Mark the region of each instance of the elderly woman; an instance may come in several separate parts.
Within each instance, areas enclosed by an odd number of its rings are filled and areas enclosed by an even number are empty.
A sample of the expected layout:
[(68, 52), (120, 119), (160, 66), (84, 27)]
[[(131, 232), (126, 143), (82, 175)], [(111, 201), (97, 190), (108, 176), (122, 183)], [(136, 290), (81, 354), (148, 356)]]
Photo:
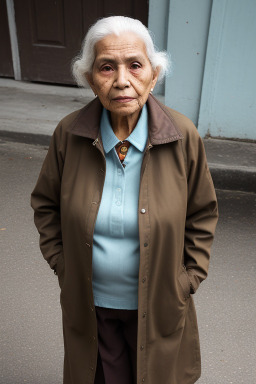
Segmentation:
[(192, 295), (207, 275), (210, 250), (218, 214), (215, 192), (207, 164), (202, 142), (192, 122), (181, 114), (163, 105), (151, 95), (157, 81), (163, 78), (168, 66), (166, 53), (156, 52), (147, 28), (138, 21), (127, 17), (110, 17), (98, 21), (87, 33), (80, 58), (74, 62), (73, 72), (80, 85), (88, 82), (97, 97), (82, 109), (67, 116), (59, 123), (53, 135), (49, 149), (32, 196), (32, 206), (35, 212), (35, 223), (40, 234), (40, 246), (44, 257), (58, 276), (61, 292), (60, 298), (62, 310), (65, 354), (64, 363), (64, 384), (71, 384), (193, 384), (200, 377), (200, 351), (196, 316)]

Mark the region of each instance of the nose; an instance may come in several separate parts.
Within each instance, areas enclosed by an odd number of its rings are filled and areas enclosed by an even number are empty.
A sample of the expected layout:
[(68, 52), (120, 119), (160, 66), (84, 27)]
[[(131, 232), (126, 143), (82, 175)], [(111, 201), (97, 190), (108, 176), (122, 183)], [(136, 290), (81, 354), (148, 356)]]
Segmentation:
[(116, 77), (113, 85), (114, 85), (115, 88), (118, 88), (123, 89), (127, 87), (130, 87), (129, 74), (128, 74), (126, 69), (124, 68), (118, 68), (116, 72)]

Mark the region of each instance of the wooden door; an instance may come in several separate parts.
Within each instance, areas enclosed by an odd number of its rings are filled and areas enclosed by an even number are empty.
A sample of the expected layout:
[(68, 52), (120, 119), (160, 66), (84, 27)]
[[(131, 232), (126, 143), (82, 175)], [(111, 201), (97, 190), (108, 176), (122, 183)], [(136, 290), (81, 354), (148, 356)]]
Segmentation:
[(12, 58), (10, 38), (9, 31), (7, 13), (6, 4), (6, 0), (0, 0), (0, 55), (0, 76), (9, 77), (14, 77), (14, 73), (13, 69)]
[(86, 33), (90, 25), (96, 22), (98, 18), (100, 18), (114, 15), (118, 15), (132, 17), (140, 20), (144, 25), (148, 25), (148, 0), (95, 0), (90, 2), (87, 0), (83, 0), (83, 30), (84, 34)]
[(78, 54), (84, 36), (88, 29), (98, 18), (111, 15), (125, 15), (140, 19), (143, 23), (147, 25), (148, 13), (148, 7), (147, 0), (143, 0), (139, 2), (135, 0), (95, 0), (91, 1), (85, 0), (14, 0), (17, 31), (20, 57), (21, 67), (21, 75), (23, 80), (27, 80), (56, 83), (70, 84), (74, 84), (71, 74), (70, 68), (73, 57)]
[(70, 72), (70, 62), (76, 51), (79, 43), (82, 32), (81, 23), (81, 15), (82, 9), (80, 1), (76, 1), (76, 7), (72, 0), (15, 0), (15, 13), (21, 68), (21, 75), (23, 80), (29, 80), (58, 83), (72, 84), (72, 80)]

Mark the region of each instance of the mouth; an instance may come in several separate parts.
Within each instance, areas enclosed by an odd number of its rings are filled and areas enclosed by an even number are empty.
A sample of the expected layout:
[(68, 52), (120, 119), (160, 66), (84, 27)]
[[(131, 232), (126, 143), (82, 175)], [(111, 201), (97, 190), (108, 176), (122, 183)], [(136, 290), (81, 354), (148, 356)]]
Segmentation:
[(133, 97), (125, 96), (118, 96), (120, 97), (113, 98), (113, 101), (121, 103), (125, 103), (133, 101), (134, 99)]

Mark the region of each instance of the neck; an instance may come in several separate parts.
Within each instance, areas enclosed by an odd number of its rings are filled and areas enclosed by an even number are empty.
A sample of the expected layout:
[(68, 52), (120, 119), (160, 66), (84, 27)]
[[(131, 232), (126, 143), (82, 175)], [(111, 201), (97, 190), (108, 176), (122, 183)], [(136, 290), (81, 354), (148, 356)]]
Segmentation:
[(112, 128), (115, 134), (120, 141), (123, 141), (131, 134), (135, 127), (139, 119), (139, 118), (141, 111), (139, 111), (134, 114), (126, 116), (121, 116), (111, 113), (111, 120)]

